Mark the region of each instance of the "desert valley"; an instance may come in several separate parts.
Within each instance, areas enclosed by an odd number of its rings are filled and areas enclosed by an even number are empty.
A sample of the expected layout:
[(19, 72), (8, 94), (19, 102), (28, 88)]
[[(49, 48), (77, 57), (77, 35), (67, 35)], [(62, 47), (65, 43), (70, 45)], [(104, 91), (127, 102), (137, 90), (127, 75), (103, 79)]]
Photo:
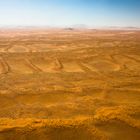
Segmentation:
[(0, 29), (0, 140), (125, 140), (140, 140), (140, 30), (106, 30), (84, 29), (74, 29), (70, 28), (60, 29), (48, 29), (36, 28), (26, 29)]

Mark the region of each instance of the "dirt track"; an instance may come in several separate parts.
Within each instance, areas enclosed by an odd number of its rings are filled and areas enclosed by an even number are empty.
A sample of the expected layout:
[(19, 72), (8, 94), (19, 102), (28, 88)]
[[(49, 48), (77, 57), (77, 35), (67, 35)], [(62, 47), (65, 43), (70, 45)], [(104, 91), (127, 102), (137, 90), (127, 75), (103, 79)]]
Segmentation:
[(125, 140), (139, 140), (140, 136), (140, 31), (133, 31), (130, 35), (129, 31), (75, 30), (71, 31), (59, 29), (47, 30), (48, 29), (41, 30), (35, 29), (29, 30), (18, 30), (4, 30), (0, 36), (0, 140), (51, 140), (115, 140), (123, 140), (125, 136)]

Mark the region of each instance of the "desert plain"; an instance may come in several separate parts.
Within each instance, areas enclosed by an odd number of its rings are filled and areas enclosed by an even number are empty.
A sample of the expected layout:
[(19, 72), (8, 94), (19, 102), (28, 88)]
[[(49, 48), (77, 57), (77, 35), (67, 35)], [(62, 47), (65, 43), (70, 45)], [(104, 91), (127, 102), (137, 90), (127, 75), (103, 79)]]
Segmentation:
[(140, 140), (140, 31), (136, 30), (111, 30), (79, 29), (66, 28), (64, 29), (46, 29), (38, 28), (18, 29), (0, 29), (0, 140), (125, 140)]

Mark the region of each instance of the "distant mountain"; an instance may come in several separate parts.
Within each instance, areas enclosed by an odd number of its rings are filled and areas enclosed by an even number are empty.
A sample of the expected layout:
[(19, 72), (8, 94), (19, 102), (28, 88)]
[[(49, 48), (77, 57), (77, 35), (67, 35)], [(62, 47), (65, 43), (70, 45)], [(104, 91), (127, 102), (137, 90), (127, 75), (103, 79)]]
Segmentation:
[(89, 28), (88, 25), (82, 24), (74, 24), (76, 25), (71, 25), (71, 28), (81, 29), (85, 29)]
[(30, 29), (41, 28), (39, 29), (48, 28), (46, 29), (60, 28), (71, 31), (77, 29), (98, 29), (113, 30), (140, 30), (140, 27), (136, 27), (130, 26), (126, 27), (116, 26), (91, 26), (84, 24), (74, 24), (76, 25), (65, 26), (67, 25), (63, 26), (57, 26), (51, 25), (53, 26), (49, 25), (35, 25), (37, 26), (33, 25), (34, 26), (30, 25), (16, 25), (18, 26), (14, 25), (0, 25), (0, 28), (9, 29), (16, 29), (14, 28), (19, 29)]
[(128, 27), (114, 26), (105, 26), (103, 27), (98, 27), (101, 29), (106, 29), (110, 30), (108, 29), (113, 30), (140, 30), (140, 27), (131, 27), (133, 26)]

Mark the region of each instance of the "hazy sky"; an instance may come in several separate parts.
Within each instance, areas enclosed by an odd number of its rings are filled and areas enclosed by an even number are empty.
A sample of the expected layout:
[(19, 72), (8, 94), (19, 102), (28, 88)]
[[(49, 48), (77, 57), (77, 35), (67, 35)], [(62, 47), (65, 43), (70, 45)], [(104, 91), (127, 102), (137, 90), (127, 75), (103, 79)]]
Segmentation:
[(0, 25), (55, 25), (59, 26), (80, 24), (84, 24), (92, 26), (139, 26), (140, 28), (140, 0), (0, 0)]

